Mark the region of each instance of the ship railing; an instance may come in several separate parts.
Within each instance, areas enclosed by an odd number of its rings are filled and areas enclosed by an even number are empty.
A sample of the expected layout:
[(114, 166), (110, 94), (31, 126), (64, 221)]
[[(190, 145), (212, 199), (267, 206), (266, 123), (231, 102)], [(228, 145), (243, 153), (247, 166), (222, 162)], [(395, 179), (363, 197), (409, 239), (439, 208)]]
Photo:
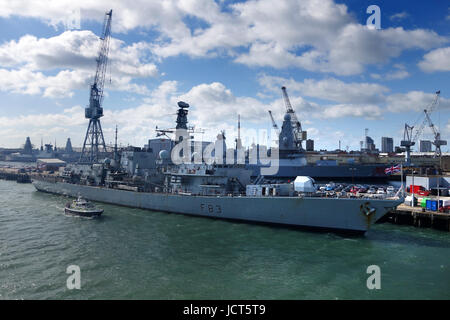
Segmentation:
[[(366, 199), (368, 200), (379, 199), (396, 198), (396, 195), (388, 193), (380, 194), (375, 194), (359, 193), (353, 194), (355, 193), (346, 193), (336, 192), (332, 193), (328, 192), (318, 192), (308, 195), (314, 197), (326, 198), (330, 198), (351, 199)], [(303, 193), (304, 196), (308, 196), (307, 195)]]

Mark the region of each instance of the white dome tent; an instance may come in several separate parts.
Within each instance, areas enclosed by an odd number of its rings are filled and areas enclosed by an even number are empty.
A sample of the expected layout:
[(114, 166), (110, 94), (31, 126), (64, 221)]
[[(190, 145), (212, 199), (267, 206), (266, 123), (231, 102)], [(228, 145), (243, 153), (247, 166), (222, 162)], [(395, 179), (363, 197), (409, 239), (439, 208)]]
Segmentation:
[(297, 192), (311, 193), (316, 191), (315, 182), (311, 177), (305, 176), (297, 176), (295, 180), (294, 181), (294, 190)]

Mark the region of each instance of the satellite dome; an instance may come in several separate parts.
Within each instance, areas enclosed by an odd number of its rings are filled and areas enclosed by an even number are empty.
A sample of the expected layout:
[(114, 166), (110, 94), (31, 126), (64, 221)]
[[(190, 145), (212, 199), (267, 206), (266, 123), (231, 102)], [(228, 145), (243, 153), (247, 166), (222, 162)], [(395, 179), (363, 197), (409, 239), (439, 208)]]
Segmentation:
[(286, 113), (284, 117), (285, 122), (286, 121), (290, 121), (291, 119), (291, 118), (290, 114)]
[(162, 160), (166, 160), (170, 158), (170, 153), (166, 150), (161, 150), (159, 153), (159, 158)]
[(107, 158), (105, 158), (104, 161), (105, 164), (110, 164), (111, 163), (111, 159)]

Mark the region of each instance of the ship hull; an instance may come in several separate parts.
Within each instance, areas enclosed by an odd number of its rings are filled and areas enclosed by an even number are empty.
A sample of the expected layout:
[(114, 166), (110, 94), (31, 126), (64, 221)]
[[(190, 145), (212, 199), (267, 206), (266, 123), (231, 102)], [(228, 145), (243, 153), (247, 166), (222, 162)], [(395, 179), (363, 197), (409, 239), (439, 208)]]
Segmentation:
[[(87, 199), (95, 201), (156, 211), (160, 211), (215, 218), (237, 220), (249, 222), (274, 224), (288, 226), (341, 231), (353, 233), (365, 233), (370, 226), (399, 204), (400, 200), (382, 200), (352, 199), (284, 197), (227, 197), (198, 196), (158, 193), (135, 192), (101, 187), (88, 186), (59, 182), (52, 182), (41, 180), (34, 180), (33, 183), (36, 189), (40, 191), (74, 197), (81, 196)], [(366, 208), (374, 208), (373, 214), (367, 215)]]

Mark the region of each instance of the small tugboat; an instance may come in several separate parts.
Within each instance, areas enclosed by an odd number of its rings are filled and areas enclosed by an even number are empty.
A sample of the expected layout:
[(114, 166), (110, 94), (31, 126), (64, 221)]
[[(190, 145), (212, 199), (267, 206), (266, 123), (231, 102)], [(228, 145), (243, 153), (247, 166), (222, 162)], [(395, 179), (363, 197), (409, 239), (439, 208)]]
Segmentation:
[(96, 208), (92, 203), (84, 199), (80, 196), (78, 198), (71, 203), (67, 203), (65, 209), (64, 209), (66, 214), (79, 216), (86, 217), (96, 217), (100, 216), (103, 212), (105, 210)]

